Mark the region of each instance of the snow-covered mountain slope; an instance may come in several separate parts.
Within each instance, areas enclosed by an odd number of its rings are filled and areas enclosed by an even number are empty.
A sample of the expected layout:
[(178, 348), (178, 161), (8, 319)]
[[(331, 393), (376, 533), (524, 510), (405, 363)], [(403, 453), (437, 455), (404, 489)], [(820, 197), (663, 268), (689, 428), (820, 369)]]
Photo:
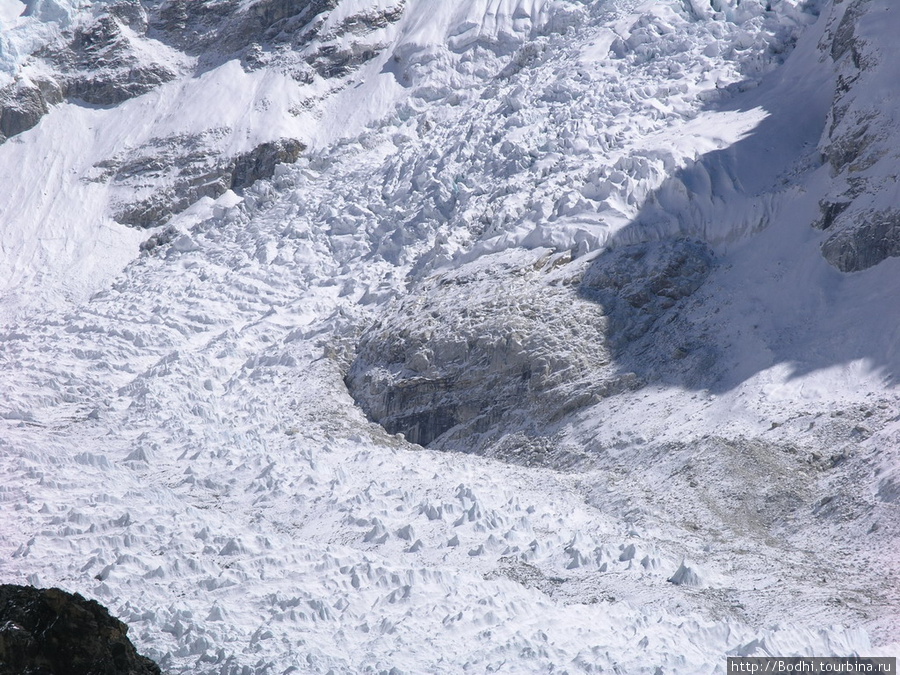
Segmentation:
[[(889, 67), (898, 13), (886, 2), (471, 0), (455, 3), (371, 1), (30, 2), (0, 1), (2, 66), (9, 75), (7, 113), (38, 80), (59, 85), (37, 121), (0, 144), (3, 171), (0, 363), (0, 576), (6, 581), (58, 586), (96, 598), (129, 624), (136, 647), (172, 673), (396, 672), (724, 672), (726, 655), (897, 654), (897, 551), (900, 496), (896, 378), (900, 368), (896, 257), (847, 266), (829, 241), (844, 232), (861, 251), (872, 239), (850, 214), (887, 210), (892, 176)], [(137, 70), (159, 64), (168, 75), (121, 100), (94, 105), (70, 91), (70, 81), (120, 83), (122, 59)], [(116, 57), (107, 67), (79, 64), (77, 45), (101, 26)], [(867, 167), (833, 161), (862, 126), (871, 130)]]

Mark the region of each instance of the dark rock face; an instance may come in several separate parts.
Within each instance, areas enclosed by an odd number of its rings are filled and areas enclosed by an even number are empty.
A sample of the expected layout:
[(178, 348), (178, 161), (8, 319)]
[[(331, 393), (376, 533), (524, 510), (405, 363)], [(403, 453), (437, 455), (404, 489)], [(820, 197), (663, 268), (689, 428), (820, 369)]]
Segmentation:
[(147, 31), (149, 20), (148, 14), (141, 0), (121, 0), (109, 6), (108, 11), (114, 17), (137, 33), (141, 34)]
[(66, 93), (69, 98), (100, 106), (112, 106), (148, 92), (173, 78), (173, 73), (165, 67), (152, 65), (143, 67), (119, 69), (114, 75), (97, 77), (87, 72), (71, 79), (67, 84)]
[(113, 617), (97, 602), (56, 589), (38, 589), (26, 586), (0, 585), (0, 675), (160, 675), (160, 668), (149, 659), (139, 655), (127, 636), (128, 626)]
[(151, 184), (153, 189), (144, 191), (146, 195), (119, 205), (113, 216), (118, 222), (137, 227), (154, 227), (165, 223), (167, 219), (204, 197), (217, 198), (229, 189), (242, 190), (259, 180), (272, 177), (278, 164), (295, 162), (306, 147), (297, 139), (282, 139), (261, 144), (249, 152), (236, 157), (221, 157), (215, 147), (216, 137), (211, 135), (169, 137), (155, 139), (123, 158), (106, 161), (94, 167), (96, 173), (89, 179), (99, 182), (108, 182), (111, 186), (132, 188), (129, 194), (140, 194), (144, 185)]
[(813, 225), (818, 229), (827, 230), (833, 226), (837, 218), (850, 206), (850, 202), (824, 202), (820, 203), (821, 218)]
[(113, 205), (113, 216), (118, 222), (138, 227), (152, 227), (163, 223), (172, 215), (182, 210), (201, 197), (218, 197), (230, 187), (233, 159), (221, 157), (215, 146), (218, 136), (214, 133), (195, 135), (184, 135), (154, 138), (137, 148), (99, 163), (87, 180), (109, 184), (113, 188), (126, 188), (127, 200)]
[(889, 257), (900, 257), (900, 212), (888, 211), (874, 214), (866, 218), (862, 218), (855, 227), (842, 229), (830, 237), (822, 246), (823, 255), (833, 265), (843, 272), (861, 271), (875, 265)]
[(227, 190), (227, 185), (221, 180), (222, 176), (213, 175), (208, 182), (192, 185), (182, 188), (181, 186), (162, 189), (152, 196), (135, 202), (129, 205), (124, 205), (113, 214), (114, 219), (121, 224), (139, 228), (151, 228), (163, 225), (169, 218), (183, 210), (199, 199), (206, 197), (216, 198)]
[(296, 162), (306, 145), (295, 139), (281, 139), (277, 141), (264, 143), (258, 146), (252, 151), (236, 158), (231, 174), (231, 188), (237, 190), (251, 185), (258, 180), (272, 177), (278, 164)]
[[(162, 4), (150, 17), (150, 35), (186, 53), (200, 56), (200, 69), (212, 67), (231, 58), (240, 58), (247, 68), (252, 69), (266, 64), (273, 58), (285, 63), (295, 60), (293, 54), (303, 54), (303, 60), (323, 77), (337, 77), (347, 73), (357, 66), (378, 54), (377, 50), (337, 38), (347, 35), (363, 35), (398, 20), (402, 13), (403, 2), (382, 12), (350, 16), (332, 35), (322, 35), (321, 28), (325, 16), (338, 5), (337, 0), (262, 0), (245, 9), (238, 0), (171, 0)], [(313, 40), (322, 44), (319, 49), (303, 53)]]
[[(31, 55), (31, 62), (42, 75), (22, 79), (0, 91), (0, 143), (35, 126), (54, 105), (67, 100), (82, 105), (110, 107), (141, 95), (190, 71), (198, 74), (238, 57), (245, 69), (274, 68), (300, 82), (343, 77), (386, 47), (370, 34), (401, 18), (405, 0), (397, 0), (386, 8), (367, 9), (329, 24), (329, 12), (338, 5), (337, 0), (262, 0), (251, 3), (240, 0), (115, 0), (98, 4), (78, 22)], [(219, 141), (228, 128), (210, 128), (200, 133), (154, 138), (99, 161), (82, 180), (109, 184), (111, 214), (118, 222), (137, 227), (156, 227), (203, 197), (217, 198), (229, 189), (244, 190), (258, 180), (272, 177), (278, 164), (295, 162), (305, 147), (299, 140), (260, 138), (267, 141), (240, 156), (226, 155)], [(159, 41), (172, 49), (160, 49)]]
[(856, 24), (863, 15), (870, 0), (854, 0), (847, 8), (841, 20), (833, 34), (830, 50), (831, 57), (837, 63), (847, 52), (851, 52), (854, 64), (859, 67), (861, 60), (858, 41), (856, 35)]
[[(33, 83), (24, 81), (9, 86), (0, 92), (0, 142), (35, 126), (51, 106), (68, 99), (100, 106), (111, 106), (145, 93), (175, 77), (176, 73), (167, 65), (140, 55), (134, 43), (134, 34), (142, 35), (147, 29), (147, 15), (141, 3), (134, 0), (126, 0), (110, 5), (108, 14), (101, 15), (95, 21), (65, 35), (65, 42), (48, 46), (35, 53), (35, 59), (44, 61), (54, 74)], [(126, 35), (125, 25), (133, 32), (132, 36)]]
[(17, 83), (0, 90), (0, 142), (34, 127), (47, 112), (50, 104), (54, 102), (51, 87), (45, 85), (51, 101), (40, 86), (28, 84)]
[[(196, 68), (202, 71), (239, 57), (248, 69), (269, 65), (274, 60), (301, 80), (316, 72), (323, 77), (340, 77), (378, 54), (379, 48), (345, 39), (344, 35), (363, 35), (401, 18), (403, 3), (377, 14), (352, 15), (332, 36), (319, 34), (325, 15), (337, 5), (336, 0), (263, 0), (247, 8), (238, 0), (169, 0), (162, 2), (119, 1), (110, 4), (93, 21), (63, 35), (64, 40), (41, 49), (33, 55), (53, 70), (55, 96), (43, 86), (13, 85), (0, 93), (0, 142), (35, 125), (53, 104), (69, 99), (99, 106), (112, 106), (145, 93), (177, 77), (176, 66), (151, 58), (139, 43), (151, 37), (187, 54), (200, 57)], [(320, 48), (305, 52), (311, 42), (322, 43)]]
[(871, 92), (884, 89), (886, 80), (893, 76), (897, 55), (875, 47), (867, 32), (888, 5), (877, 0), (851, 0), (845, 3), (835, 3), (832, 23), (820, 48), (832, 58), (837, 76), (836, 90), (830, 113), (830, 120), (820, 146), (823, 157), (830, 165), (834, 188), (821, 205), (821, 217), (812, 225), (831, 234), (822, 245), (822, 254), (830, 263), (843, 272), (863, 271), (890, 257), (900, 256), (900, 215), (894, 208), (895, 173), (893, 168), (900, 157), (897, 152), (893, 109), (871, 96)]
[(60, 74), (65, 97), (100, 106), (112, 106), (145, 93), (174, 78), (177, 74), (164, 63), (149, 60), (139, 55), (132, 38), (127, 35), (122, 25), (130, 25), (139, 30), (146, 29), (146, 17), (140, 5), (121, 3), (112, 7), (110, 14), (102, 15), (92, 23), (76, 30), (65, 47), (45, 50), (39, 54), (54, 65)]
[(235, 0), (220, 2), (208, 0), (170, 0), (160, 4), (159, 8), (150, 18), (150, 34), (164, 42), (179, 49), (196, 54), (208, 48), (218, 37), (218, 29), (226, 18), (235, 11), (239, 3)]

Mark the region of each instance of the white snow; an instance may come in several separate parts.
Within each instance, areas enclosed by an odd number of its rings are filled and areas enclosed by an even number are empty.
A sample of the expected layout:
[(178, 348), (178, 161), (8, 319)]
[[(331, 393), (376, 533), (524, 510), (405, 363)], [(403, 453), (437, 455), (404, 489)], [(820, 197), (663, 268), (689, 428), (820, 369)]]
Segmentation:
[(25, 4), (19, 0), (3, 0), (0, 4), (0, 21), (4, 27), (14, 25), (25, 10)]
[[(408, 1), (402, 19), (377, 34), (391, 46), (336, 86), (299, 83), (274, 69), (246, 73), (235, 60), (194, 78), (186, 76), (108, 110), (59, 104), (34, 128), (0, 145), (5, 186), (0, 212), (0, 580), (66, 588), (99, 600), (130, 625), (132, 641), (170, 673), (407, 672), (543, 672), (724, 673), (726, 655), (896, 655), (896, 467), (900, 313), (893, 283), (900, 271), (896, 258), (857, 275), (841, 275), (823, 260), (811, 222), (828, 178), (815, 153), (833, 90), (833, 72), (816, 57), (824, 26), (798, 2), (674, 2), (588, 4), (534, 0)], [(586, 469), (568, 472), (421, 449), (367, 421), (343, 384), (347, 360), (360, 333), (427, 275), (487, 256), (534, 265), (551, 250), (575, 254), (558, 278), (575, 277), (603, 248), (675, 234), (703, 237), (717, 249), (719, 265), (678, 316), (722, 351), (716, 387), (696, 390), (666, 375), (567, 416), (551, 438), (596, 458)], [(231, 156), (283, 135), (311, 145), (302, 160), (239, 195), (201, 200), (172, 220), (173, 241), (141, 255), (137, 246), (151, 235), (113, 222), (110, 202), (130, 195), (91, 178), (98, 163), (160, 139), (214, 132), (216, 150)], [(45, 22), (71, 17), (80, 3), (42, 2), (30, 9)], [(391, 2), (340, 2), (330, 21), (392, 6)], [(793, 35), (801, 40), (782, 66)]]
[(94, 179), (98, 164), (158, 139), (174, 136), (201, 136), (210, 140), (210, 150), (229, 157), (245, 152), (264, 141), (281, 137), (304, 138), (311, 123), (306, 113), (286, 114), (303, 98), (299, 86), (283, 73), (264, 71), (246, 74), (234, 60), (198, 77), (176, 81), (108, 110), (67, 104), (56, 107), (34, 128), (0, 146), (0, 162), (18, 169), (7, 178), (6, 198), (0, 208), (4, 228), (0, 248), (0, 292), (5, 296), (1, 314), (9, 316), (60, 298), (79, 302), (103, 286), (137, 255), (137, 246), (148, 234), (115, 223), (109, 214), (110, 199), (133, 200), (133, 193), (118, 197), (115, 187)]

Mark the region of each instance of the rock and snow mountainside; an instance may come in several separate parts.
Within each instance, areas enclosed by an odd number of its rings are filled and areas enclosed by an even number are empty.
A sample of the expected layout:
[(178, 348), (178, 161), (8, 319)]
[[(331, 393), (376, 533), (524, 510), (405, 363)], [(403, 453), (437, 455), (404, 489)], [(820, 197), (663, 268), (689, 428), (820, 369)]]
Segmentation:
[(135, 646), (169, 673), (724, 672), (726, 655), (897, 655), (898, 611), (900, 309), (893, 76), (900, 11), (888, 0), (595, 0), (157, 0), (0, 0), (0, 168), (0, 317), (0, 579), (61, 588), (97, 599), (129, 625)]

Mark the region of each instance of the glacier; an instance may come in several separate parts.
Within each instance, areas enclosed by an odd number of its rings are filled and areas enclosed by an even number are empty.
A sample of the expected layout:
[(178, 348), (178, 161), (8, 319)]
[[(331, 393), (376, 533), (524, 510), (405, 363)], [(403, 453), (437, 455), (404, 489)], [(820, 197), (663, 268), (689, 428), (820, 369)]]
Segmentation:
[(899, 372), (893, 79), (899, 15), (889, 0), (466, 0), (450, 4), (419, 0), (0, 1), (0, 99), (2, 190), (0, 202), (0, 579), (60, 588), (99, 600), (131, 627), (131, 641), (169, 673), (724, 672), (728, 655), (898, 655)]

